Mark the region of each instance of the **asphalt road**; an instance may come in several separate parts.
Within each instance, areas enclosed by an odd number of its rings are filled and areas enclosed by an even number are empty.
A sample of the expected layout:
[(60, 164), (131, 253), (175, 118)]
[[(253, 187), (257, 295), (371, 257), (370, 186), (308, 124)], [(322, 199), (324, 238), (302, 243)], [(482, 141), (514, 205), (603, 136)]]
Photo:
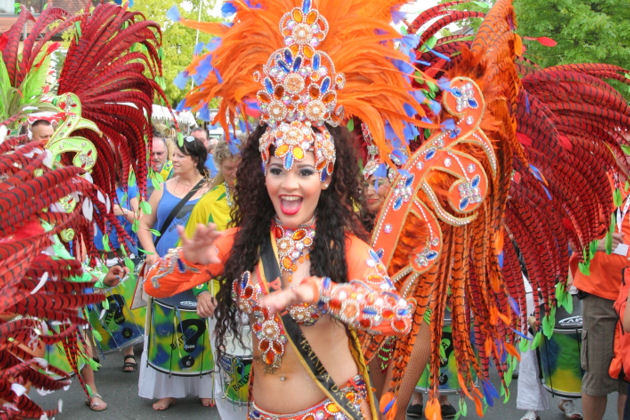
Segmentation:
[[(201, 406), (198, 399), (178, 400), (176, 404), (168, 410), (163, 412), (155, 412), (151, 406), (151, 401), (142, 399), (137, 396), (137, 373), (125, 373), (121, 371), (122, 357), (119, 353), (108, 354), (102, 362), (103, 366), (96, 375), (96, 383), (100, 393), (108, 404), (108, 410), (99, 413), (91, 411), (85, 404), (85, 397), (76, 379), (67, 391), (62, 391), (44, 396), (39, 395), (33, 390), (30, 396), (44, 408), (51, 409), (56, 407), (59, 399), (63, 400), (63, 411), (55, 418), (60, 419), (88, 419), (92, 420), (101, 418), (110, 420), (125, 419), (181, 419), (192, 420), (197, 419), (212, 420), (220, 418), (216, 408), (208, 408)], [(519, 420), (524, 413), (516, 408), (516, 380), (510, 385), (511, 397), (507, 404), (497, 403), (486, 412), (484, 419), (495, 420)], [(541, 413), (541, 420), (561, 420), (565, 418), (556, 407), (558, 403), (558, 399), (550, 399), (551, 410)], [(607, 410), (603, 420), (617, 420), (616, 409), (617, 394), (612, 394), (609, 398)], [(469, 412), (474, 411), (472, 402), (468, 402), (469, 414), (465, 419), (480, 419), (475, 415)], [(451, 403), (457, 403), (456, 399), (451, 396)], [(579, 398), (575, 403), (581, 407)]]

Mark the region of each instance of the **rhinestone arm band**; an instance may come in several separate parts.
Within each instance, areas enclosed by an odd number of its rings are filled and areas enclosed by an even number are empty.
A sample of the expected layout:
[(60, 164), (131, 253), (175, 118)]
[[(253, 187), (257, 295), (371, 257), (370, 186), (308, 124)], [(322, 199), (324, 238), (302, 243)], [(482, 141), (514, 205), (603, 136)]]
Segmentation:
[[(353, 280), (348, 283), (334, 283), (330, 278), (326, 277), (321, 280), (319, 293), (320, 297), (319, 303), (330, 315), (353, 327), (377, 334), (392, 335), (403, 335), (410, 331), (415, 304), (402, 298), (393, 290), (389, 287), (389, 283), (384, 279), (380, 289), (368, 286), (365, 282), (358, 280)], [(370, 282), (374, 282), (373, 277)]]

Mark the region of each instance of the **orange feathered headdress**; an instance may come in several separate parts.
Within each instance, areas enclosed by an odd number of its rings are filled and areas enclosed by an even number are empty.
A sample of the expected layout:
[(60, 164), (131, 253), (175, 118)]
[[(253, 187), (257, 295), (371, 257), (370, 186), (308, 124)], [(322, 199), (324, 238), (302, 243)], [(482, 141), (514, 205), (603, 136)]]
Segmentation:
[[(233, 0), (231, 4), (235, 12), (233, 24), (202, 23), (179, 19), (182, 24), (221, 36), (220, 45), (207, 54), (196, 57), (186, 70), (185, 76), (206, 75), (203, 81), (187, 95), (184, 105), (198, 111), (216, 97), (222, 98), (215, 122), (220, 122), (226, 132), (235, 117), (246, 114), (246, 104), (257, 100), (263, 109), (269, 103), (264, 100), (286, 100), (286, 89), (278, 94), (276, 80), (268, 76), (272, 70), (269, 65), (277, 65), (280, 59), (286, 64), (283, 51), (291, 50), (293, 61), (299, 53), (308, 58), (310, 71), (314, 67), (313, 54), (329, 57), (335, 68), (329, 68), (331, 78), (327, 89), (336, 89), (334, 105), (324, 104), (324, 122), (338, 124), (342, 118), (357, 117), (367, 125), (385, 160), (393, 148), (385, 137), (386, 121), (398, 138), (403, 139), (405, 124), (411, 123), (422, 128), (428, 125), (417, 117), (425, 116), (421, 106), (411, 93), (410, 79), (397, 66), (398, 61), (409, 64), (409, 57), (396, 49), (395, 41), (402, 36), (390, 26), (391, 12), (401, 4), (400, 0), (351, 0), (342, 2), (330, 0)], [(287, 16), (304, 29), (327, 30), (322, 36), (315, 34), (316, 42), (297, 47), (293, 29), (287, 25)], [(309, 75), (295, 89), (302, 88), (314, 98), (326, 102), (332, 95), (325, 97), (324, 77), (317, 80)], [(269, 124), (293, 121), (280, 110), (274, 114), (261, 109), (263, 121)], [(267, 78), (272, 79), (273, 86), (264, 86)], [(314, 86), (315, 92), (309, 92), (309, 86)], [(314, 117), (305, 120), (316, 122)]]

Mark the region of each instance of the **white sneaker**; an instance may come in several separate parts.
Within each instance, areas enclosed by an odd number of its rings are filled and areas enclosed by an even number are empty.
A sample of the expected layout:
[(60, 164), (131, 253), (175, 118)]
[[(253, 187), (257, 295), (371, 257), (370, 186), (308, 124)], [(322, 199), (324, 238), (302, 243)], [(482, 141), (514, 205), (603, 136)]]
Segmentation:
[(532, 410), (530, 410), (526, 412), (520, 420), (540, 420), (540, 416), (538, 416), (536, 412)]

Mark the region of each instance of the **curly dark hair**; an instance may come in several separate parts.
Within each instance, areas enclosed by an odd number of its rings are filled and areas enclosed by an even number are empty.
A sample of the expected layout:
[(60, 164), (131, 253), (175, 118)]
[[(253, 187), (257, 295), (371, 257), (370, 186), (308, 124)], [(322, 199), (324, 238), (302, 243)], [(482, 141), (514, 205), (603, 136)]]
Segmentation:
[[(232, 209), (232, 224), (240, 228), (236, 234), (231, 252), (226, 262), (219, 292), (217, 296), (216, 319), (216, 342), (219, 355), (224, 351), (224, 338), (229, 331), (235, 337), (239, 337), (238, 324), (238, 309), (232, 297), (232, 282), (240, 277), (244, 271), (254, 269), (260, 258), (259, 249), (269, 233), (275, 212), (266, 188), (261, 158), (258, 147), (260, 138), (267, 129), (267, 125), (260, 125), (248, 138), (242, 153), (242, 160), (237, 172), (234, 200), (235, 204)], [(315, 212), (316, 220), (316, 231), (310, 257), (310, 274), (316, 276), (327, 276), (339, 283), (347, 281), (347, 268), (345, 254), (345, 237), (351, 233), (366, 240), (367, 234), (354, 210), (354, 204), (360, 202), (359, 173), (356, 156), (351, 144), (347, 128), (326, 126), (334, 139), (336, 151), (336, 160), (329, 187), (321, 193)]]

